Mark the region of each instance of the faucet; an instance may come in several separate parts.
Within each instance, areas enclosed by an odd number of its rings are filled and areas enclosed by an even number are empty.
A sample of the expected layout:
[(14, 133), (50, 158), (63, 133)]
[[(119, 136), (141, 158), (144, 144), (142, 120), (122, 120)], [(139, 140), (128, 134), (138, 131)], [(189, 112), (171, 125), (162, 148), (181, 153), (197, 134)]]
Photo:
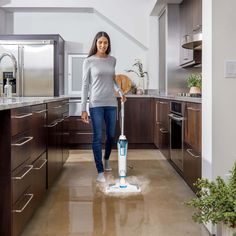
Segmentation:
[(1, 54), (0, 57), (0, 62), (1, 64), (1, 60), (6, 56), (10, 57), (11, 60), (13, 65), (13, 77), (15, 80), (16, 76), (17, 66), (17, 62), (15, 56), (11, 53), (6, 53), (8, 52)]

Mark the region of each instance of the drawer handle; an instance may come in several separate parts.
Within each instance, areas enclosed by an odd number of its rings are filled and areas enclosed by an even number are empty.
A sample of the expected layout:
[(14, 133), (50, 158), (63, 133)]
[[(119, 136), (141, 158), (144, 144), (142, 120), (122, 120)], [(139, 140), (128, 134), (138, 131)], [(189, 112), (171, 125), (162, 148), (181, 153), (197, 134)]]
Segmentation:
[(49, 128), (55, 127), (58, 123), (56, 122), (54, 123), (49, 125), (45, 125), (44, 127)]
[(200, 109), (192, 108), (193, 107), (188, 107), (187, 110), (198, 111), (200, 111)]
[(10, 145), (14, 146), (22, 146), (27, 143), (33, 139), (33, 137), (26, 137), (25, 136), (26, 140), (20, 143), (16, 143)]
[(168, 102), (158, 102), (161, 104), (168, 104)]
[(186, 149), (186, 150), (192, 157), (199, 158), (201, 156), (199, 155), (194, 155), (191, 151), (193, 150), (191, 149)]
[(81, 135), (88, 134), (94, 134), (90, 132), (85, 133), (87, 132), (77, 132), (76, 134), (80, 135), (81, 133)]
[(12, 118), (16, 119), (20, 119), (34, 115), (32, 113), (28, 113), (28, 114), (18, 116), (16, 115), (17, 116), (12, 116)]
[(24, 211), (24, 210), (30, 202), (32, 199), (34, 195), (32, 194), (25, 194), (25, 196), (29, 196), (29, 198), (25, 205), (20, 209), (14, 210), (11, 211), (13, 212), (20, 213)]
[(165, 128), (160, 128), (160, 132), (163, 133), (168, 133), (170, 131), (163, 129)]
[(42, 168), (47, 162), (46, 158), (40, 167), (33, 168), (34, 170), (38, 170), (42, 169)]
[(33, 168), (33, 165), (27, 165), (26, 167), (30, 168), (21, 176), (12, 177), (12, 179), (20, 180), (24, 178)]
[(62, 107), (60, 104), (59, 106), (53, 107), (51, 108), (55, 109), (58, 109)]
[(60, 123), (64, 121), (63, 117), (62, 119), (57, 120), (57, 123)]
[(43, 109), (45, 110), (36, 111), (35, 113), (39, 114), (47, 111), (47, 109)]

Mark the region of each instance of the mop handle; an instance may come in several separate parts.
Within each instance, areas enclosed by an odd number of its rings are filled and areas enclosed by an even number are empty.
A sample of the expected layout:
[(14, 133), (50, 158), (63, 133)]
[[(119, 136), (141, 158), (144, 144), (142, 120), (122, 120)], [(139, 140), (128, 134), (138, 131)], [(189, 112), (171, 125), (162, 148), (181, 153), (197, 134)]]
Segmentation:
[(121, 102), (121, 135), (124, 135), (124, 102)]

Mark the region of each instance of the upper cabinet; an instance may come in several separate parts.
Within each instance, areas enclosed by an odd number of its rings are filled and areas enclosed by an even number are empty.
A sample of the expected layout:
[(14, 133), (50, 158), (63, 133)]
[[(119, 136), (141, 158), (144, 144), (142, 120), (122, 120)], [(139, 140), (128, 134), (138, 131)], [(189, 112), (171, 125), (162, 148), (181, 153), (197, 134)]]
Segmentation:
[(192, 46), (191, 42), (194, 42), (196, 34), (201, 32), (202, 28), (202, 0), (184, 0), (180, 5), (180, 43), (181, 41), (180, 50), (180, 65), (184, 67), (191, 66), (202, 63), (201, 62), (201, 50), (193, 50), (184, 48), (181, 46), (187, 42), (188, 42), (190, 46), (191, 44)]
[(193, 4), (192, 2), (192, 25), (193, 33), (196, 33), (201, 32), (202, 28), (202, 0), (192, 0)]

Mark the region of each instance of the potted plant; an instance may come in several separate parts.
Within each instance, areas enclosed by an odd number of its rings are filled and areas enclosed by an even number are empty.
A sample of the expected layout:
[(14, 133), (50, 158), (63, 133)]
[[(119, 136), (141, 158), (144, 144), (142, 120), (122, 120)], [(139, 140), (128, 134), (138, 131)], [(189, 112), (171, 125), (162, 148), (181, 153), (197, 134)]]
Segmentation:
[[(224, 236), (236, 236), (236, 160), (230, 174), (227, 183), (221, 178), (223, 177), (218, 176), (215, 181), (210, 181), (207, 179), (198, 179), (195, 184), (199, 190), (196, 197), (191, 199), (184, 203), (188, 206), (194, 207), (196, 210), (193, 215), (193, 220), (199, 223), (206, 223), (211, 222), (214, 224), (222, 223), (223, 227), (225, 232)], [(226, 233), (227, 231), (231, 233)]]
[(201, 92), (201, 88), (202, 82), (201, 74), (190, 74), (187, 79), (187, 85), (190, 89), (189, 94), (190, 92), (190, 96), (200, 96)]
[(143, 70), (143, 65), (140, 59), (135, 59), (135, 63), (132, 66), (135, 68), (133, 69), (126, 70), (126, 72), (132, 72), (136, 74), (139, 78), (139, 80), (137, 86), (137, 94), (143, 94), (144, 92), (144, 81), (145, 75), (148, 75), (148, 72)]

